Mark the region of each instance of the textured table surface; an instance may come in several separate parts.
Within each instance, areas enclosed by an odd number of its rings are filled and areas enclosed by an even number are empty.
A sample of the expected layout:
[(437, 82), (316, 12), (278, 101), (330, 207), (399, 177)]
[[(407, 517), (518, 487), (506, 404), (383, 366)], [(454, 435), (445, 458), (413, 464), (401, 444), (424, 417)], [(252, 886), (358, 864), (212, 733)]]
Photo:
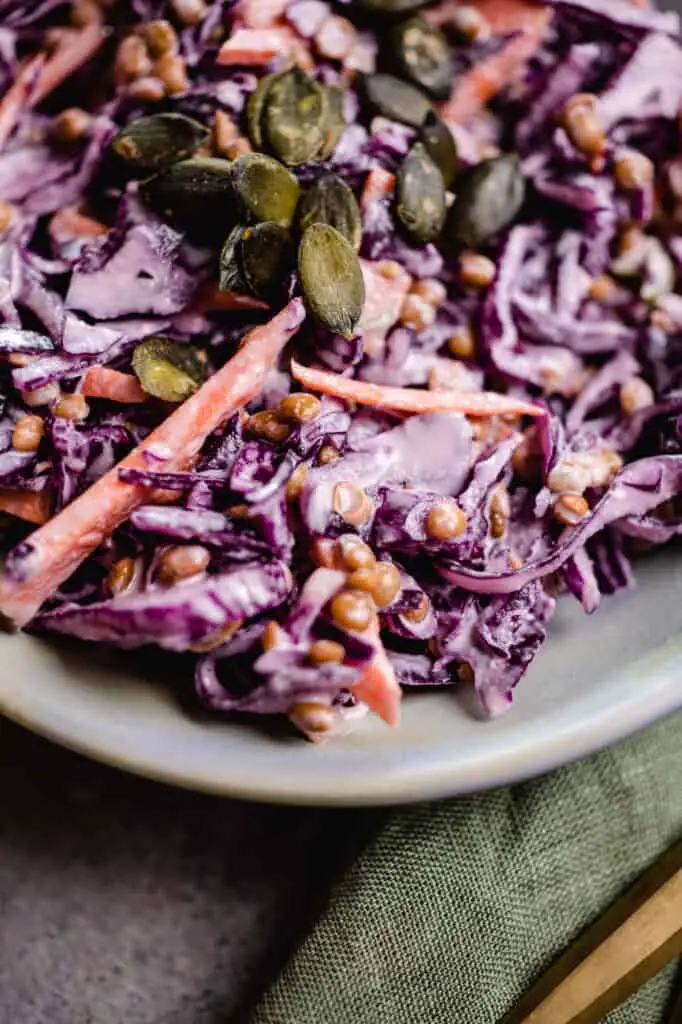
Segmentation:
[(177, 791), (93, 764), (0, 721), (0, 1024), (236, 1024), (245, 1020), (246, 1008), (263, 988), (324, 896), (331, 875), (370, 822), (369, 813), (320, 811), (262, 807)]

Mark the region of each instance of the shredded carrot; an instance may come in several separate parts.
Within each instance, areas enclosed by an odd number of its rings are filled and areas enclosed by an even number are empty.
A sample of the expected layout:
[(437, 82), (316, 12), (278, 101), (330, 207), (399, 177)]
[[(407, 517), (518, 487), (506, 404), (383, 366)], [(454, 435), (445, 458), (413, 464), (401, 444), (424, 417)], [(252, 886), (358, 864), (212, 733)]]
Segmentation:
[[(472, 4), (484, 17), (496, 36), (519, 32), (500, 51), (477, 63), (470, 71), (455, 79), (451, 96), (441, 107), (441, 116), (447, 121), (461, 124), (470, 120), (504, 87), (514, 81), (537, 50), (552, 15), (550, 9), (532, 0), (472, 0)], [(447, 24), (456, 5), (453, 0), (447, 0), (424, 15), (436, 24)]]
[(375, 654), (364, 670), (361, 679), (351, 687), (353, 694), (366, 704), (391, 726), (398, 726), (400, 717), (401, 690), (392, 665), (383, 645), (376, 622), (365, 633), (367, 640), (375, 645)]
[(119, 469), (147, 469), (149, 455), (164, 459), (164, 467), (170, 472), (185, 469), (200, 450), (204, 442), (228, 416), (243, 406), (260, 392), (264, 381), (288, 340), (296, 333), (305, 315), (301, 299), (294, 299), (268, 323), (253, 330), (244, 338), (238, 352), (123, 460), (32, 535), (30, 553), (21, 560), (21, 572), (4, 572), (0, 577), (0, 609), (6, 620), (20, 627), (28, 622), (47, 598), (54, 593), (90, 553), (112, 533), (149, 494), (150, 489), (127, 483), (120, 478)]
[(290, 56), (300, 47), (300, 41), (294, 32), (287, 26), (254, 29), (250, 28), (239, 28), (222, 45), (217, 57), (217, 64), (224, 65), (267, 66), (276, 56)]
[(69, 31), (43, 67), (35, 90), (30, 97), (30, 105), (35, 106), (94, 56), (108, 35), (110, 30), (104, 28), (99, 18), (95, 18), (79, 30)]
[(292, 360), (291, 367), (292, 376), (310, 390), (366, 405), (411, 414), (422, 414), (446, 411), (460, 412), (473, 417), (484, 417), (508, 414), (538, 416), (545, 414), (541, 408), (529, 402), (492, 392), (460, 392), (452, 390), (432, 391), (378, 385), (344, 377), (338, 374), (305, 367)]
[(43, 68), (45, 61), (45, 54), (37, 54), (23, 65), (15, 76), (11, 85), (0, 102), (0, 145), (4, 144), (11, 134), (24, 108), (29, 102), (38, 85), (38, 78)]
[(81, 386), (81, 392), (85, 397), (107, 399), (114, 402), (135, 404), (147, 401), (149, 396), (142, 388), (134, 375), (121, 372), (102, 365), (94, 365), (87, 368), (83, 375)]
[(74, 207), (65, 207), (54, 214), (50, 221), (49, 231), (55, 238), (91, 238), (100, 236), (108, 232), (108, 228), (93, 218), (81, 213)]
[(257, 309), (268, 310), (268, 304), (253, 296), (241, 294), (228, 290), (221, 290), (215, 282), (207, 282), (199, 291), (192, 307), (192, 311), (205, 313), (227, 311)]
[(34, 524), (41, 525), (47, 522), (50, 514), (52, 495), (48, 489), (38, 492), (23, 491), (0, 488), (0, 511), (17, 517)]
[(366, 210), (370, 204), (377, 200), (393, 194), (395, 187), (396, 177), (394, 174), (380, 166), (376, 166), (371, 169), (366, 180), (361, 197), (360, 204), (362, 209)]
[(239, 0), (236, 10), (236, 14), (246, 27), (252, 29), (261, 29), (273, 27), (277, 24), (288, 6), (289, 0)]

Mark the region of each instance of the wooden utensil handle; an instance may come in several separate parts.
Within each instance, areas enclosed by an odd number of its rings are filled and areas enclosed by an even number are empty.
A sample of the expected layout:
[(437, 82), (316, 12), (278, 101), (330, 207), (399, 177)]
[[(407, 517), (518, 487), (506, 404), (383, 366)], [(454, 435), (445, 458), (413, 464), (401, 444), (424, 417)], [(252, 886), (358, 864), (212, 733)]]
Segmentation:
[(671, 959), (682, 952), (682, 844), (678, 844), (662, 858), (584, 934), (572, 945), (506, 1017), (503, 1024), (598, 1024), (607, 1013), (658, 972)]

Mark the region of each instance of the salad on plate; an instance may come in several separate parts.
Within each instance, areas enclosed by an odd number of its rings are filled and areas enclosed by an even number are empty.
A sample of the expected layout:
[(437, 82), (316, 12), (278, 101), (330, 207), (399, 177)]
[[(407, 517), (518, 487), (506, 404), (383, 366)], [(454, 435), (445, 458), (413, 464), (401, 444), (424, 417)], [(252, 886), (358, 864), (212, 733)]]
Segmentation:
[(591, 614), (605, 597), (633, 585), (632, 559), (682, 533), (682, 39), (677, 17), (629, 0), (329, 0), (0, 0), (0, 512), (4, 561), (0, 575), (0, 612), (4, 626), (127, 648), (154, 646), (178, 653), (202, 704), (215, 711), (287, 716), (312, 741), (350, 730), (369, 710), (396, 726), (404, 689), (468, 686), (490, 716), (502, 712), (546, 638), (558, 598), (577, 601)]

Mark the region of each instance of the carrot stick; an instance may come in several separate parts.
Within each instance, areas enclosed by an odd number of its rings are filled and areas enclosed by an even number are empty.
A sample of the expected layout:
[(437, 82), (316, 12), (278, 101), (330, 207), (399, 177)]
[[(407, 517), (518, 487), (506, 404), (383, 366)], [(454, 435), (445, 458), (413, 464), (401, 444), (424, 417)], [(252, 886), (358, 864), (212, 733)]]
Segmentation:
[(404, 413), (421, 414), (446, 411), (460, 412), (470, 416), (483, 417), (508, 414), (539, 416), (545, 414), (541, 408), (529, 402), (492, 392), (431, 391), (378, 385), (344, 377), (337, 374), (305, 367), (292, 360), (291, 367), (292, 376), (310, 390), (361, 404)]
[(45, 62), (45, 54), (37, 54), (23, 65), (16, 75), (12, 84), (0, 102), (0, 147), (4, 144), (11, 134), (24, 107), (37, 87), (38, 79)]
[[(464, 123), (470, 120), (502, 89), (514, 81), (537, 50), (551, 18), (551, 10), (532, 0), (473, 0), (472, 4), (484, 17), (496, 36), (517, 32), (523, 33), (512, 40), (497, 53), (476, 64), (471, 71), (455, 79), (451, 96), (441, 107), (441, 115), (447, 122)], [(429, 11), (425, 16), (435, 23), (446, 24), (451, 17), (455, 6), (453, 0), (448, 1)]]
[(94, 365), (87, 368), (83, 374), (80, 391), (83, 395), (90, 398), (101, 398), (126, 404), (135, 404), (147, 401), (149, 396), (142, 388), (134, 375), (121, 372), (102, 365)]
[(400, 717), (400, 706), (402, 693), (392, 665), (387, 655), (380, 636), (378, 626), (375, 624), (366, 631), (366, 639), (375, 645), (375, 654), (364, 670), (361, 679), (351, 687), (353, 694), (366, 704), (391, 726), (398, 726)]
[(192, 311), (204, 313), (243, 310), (269, 310), (268, 304), (253, 296), (242, 294), (228, 290), (221, 290), (215, 282), (207, 282), (199, 291), (191, 307)]
[(66, 79), (93, 57), (109, 33), (108, 29), (104, 28), (98, 18), (94, 18), (91, 22), (85, 25), (81, 30), (70, 32), (47, 61), (42, 69), (36, 88), (30, 99), (30, 106), (37, 105)]
[(0, 611), (8, 623), (20, 627), (28, 622), (47, 598), (65, 581), (82, 562), (148, 495), (149, 490), (120, 480), (119, 469), (148, 469), (148, 457), (163, 458), (166, 470), (177, 471), (186, 468), (197, 454), (208, 436), (230, 415), (258, 394), (268, 373), (288, 340), (297, 330), (305, 316), (301, 299), (294, 299), (269, 322), (246, 335), (238, 352), (191, 397), (177, 409), (122, 461), (31, 536), (21, 554), (11, 555), (0, 578)]
[(23, 491), (0, 488), (0, 511), (17, 517), (38, 525), (44, 524), (49, 519), (52, 495), (48, 489), (38, 492)]
[(366, 210), (370, 204), (377, 200), (393, 194), (395, 188), (396, 176), (382, 167), (376, 166), (371, 169), (365, 182), (362, 193), (360, 203), (362, 209)]

